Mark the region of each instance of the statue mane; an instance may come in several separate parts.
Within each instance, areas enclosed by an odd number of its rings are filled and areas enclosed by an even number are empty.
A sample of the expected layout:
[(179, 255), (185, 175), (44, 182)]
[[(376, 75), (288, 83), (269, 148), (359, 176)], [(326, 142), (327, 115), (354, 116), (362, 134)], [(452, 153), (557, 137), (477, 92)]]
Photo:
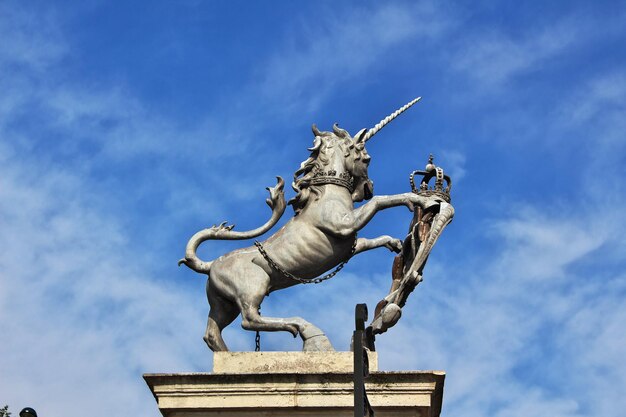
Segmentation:
[(311, 185), (311, 181), (314, 176), (316, 171), (322, 171), (329, 161), (326, 151), (330, 148), (333, 141), (338, 141), (345, 153), (344, 158), (349, 157), (351, 149), (355, 148), (352, 138), (346, 130), (339, 128), (336, 124), (332, 127), (334, 132), (320, 131), (313, 124), (313, 130), (315, 137), (313, 147), (307, 149), (312, 152), (309, 157), (301, 163), (300, 167), (294, 174), (294, 178), (292, 184), (292, 189), (298, 194), (287, 203), (292, 206), (296, 215), (305, 208), (314, 195), (316, 200), (323, 194), (323, 188), (318, 185)]

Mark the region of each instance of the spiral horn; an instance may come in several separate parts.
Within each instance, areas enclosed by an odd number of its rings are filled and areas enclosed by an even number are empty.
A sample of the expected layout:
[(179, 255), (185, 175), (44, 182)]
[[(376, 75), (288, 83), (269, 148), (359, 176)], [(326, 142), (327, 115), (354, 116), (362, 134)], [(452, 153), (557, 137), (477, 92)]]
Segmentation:
[(386, 125), (402, 113), (419, 101), (422, 97), (417, 97), (388, 116), (382, 120), (366, 133), (362, 140), (363, 142), (367, 142), (370, 139), (377, 133)]

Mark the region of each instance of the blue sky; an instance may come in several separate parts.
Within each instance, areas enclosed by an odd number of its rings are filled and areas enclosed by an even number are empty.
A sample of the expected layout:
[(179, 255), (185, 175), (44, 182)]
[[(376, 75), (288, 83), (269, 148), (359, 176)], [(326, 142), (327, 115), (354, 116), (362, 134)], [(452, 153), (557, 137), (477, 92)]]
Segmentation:
[[(158, 416), (156, 405), (140, 374), (148, 372), (210, 371), (213, 358), (202, 340), (207, 309), (203, 277), (176, 265), (188, 238), (199, 229), (227, 219), (241, 230), (255, 228), (267, 219), (266, 190), (279, 174), (288, 180), (307, 154), (313, 122), (326, 131), (336, 122), (353, 133), (376, 122), (417, 95), (424, 99), (368, 143), (376, 195), (408, 191), (407, 174), (423, 167), (430, 152), (452, 177), (456, 217), (435, 247), (421, 284), (409, 300), (400, 323), (377, 340), (382, 370), (439, 369), (447, 371), (443, 416), (619, 416), (626, 407), (626, 309), (625, 236), (626, 170), (626, 6), (624, 2), (392, 2), (118, 2), (10, 1), (0, 2), (0, 402), (15, 411), (31, 405), (43, 416), (111, 415)], [(392, 255), (383, 249), (354, 258), (336, 278), (319, 286), (299, 286), (273, 294), (263, 305), (264, 313), (278, 316), (301, 315), (326, 330), (337, 349), (348, 349), (355, 303), (373, 305), (387, 292)], [(399, 207), (380, 214), (360, 235), (405, 235), (411, 214)], [(224, 332), (226, 341), (233, 350), (252, 350), (255, 336), (235, 323)], [(286, 334), (263, 335), (264, 350), (299, 350), (299, 343)], [(200, 249), (201, 256), (209, 260), (241, 244), (213, 242)]]

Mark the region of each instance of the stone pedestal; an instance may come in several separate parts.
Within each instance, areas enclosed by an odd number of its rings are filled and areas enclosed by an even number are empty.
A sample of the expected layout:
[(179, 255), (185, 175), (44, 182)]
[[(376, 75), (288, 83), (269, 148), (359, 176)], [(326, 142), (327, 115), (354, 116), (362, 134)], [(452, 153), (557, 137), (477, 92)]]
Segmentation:
[[(145, 374), (144, 378), (154, 395), (163, 417), (269, 417), (318, 416), (353, 417), (353, 395), (352, 352), (223, 352), (214, 354), (214, 373), (162, 374)], [(436, 417), (440, 414), (445, 373), (435, 371), (378, 372), (376, 353), (369, 353), (371, 375), (366, 381), (366, 390), (377, 417)]]

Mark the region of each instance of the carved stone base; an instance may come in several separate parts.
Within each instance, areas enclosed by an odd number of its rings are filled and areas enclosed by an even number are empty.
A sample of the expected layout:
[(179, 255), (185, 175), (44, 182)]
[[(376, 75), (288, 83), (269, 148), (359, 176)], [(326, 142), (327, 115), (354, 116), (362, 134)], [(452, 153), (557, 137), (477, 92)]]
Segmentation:
[[(214, 361), (215, 373), (177, 374), (145, 374), (144, 378), (156, 398), (159, 409), (164, 417), (243, 417), (262, 416), (267, 417), (318, 416), (353, 417), (353, 394), (352, 355), (348, 352), (309, 353), (305, 352), (226, 352), (216, 354)], [(405, 372), (372, 372), (366, 383), (366, 390), (377, 417), (412, 417), (438, 417), (441, 409), (445, 373), (435, 371), (409, 371)], [(373, 354), (370, 358), (371, 369), (377, 368), (376, 358)]]
[[(288, 374), (293, 373), (300, 374), (353, 373), (353, 352), (214, 352), (213, 374)], [(376, 352), (368, 352), (369, 370), (378, 371), (378, 357)]]

